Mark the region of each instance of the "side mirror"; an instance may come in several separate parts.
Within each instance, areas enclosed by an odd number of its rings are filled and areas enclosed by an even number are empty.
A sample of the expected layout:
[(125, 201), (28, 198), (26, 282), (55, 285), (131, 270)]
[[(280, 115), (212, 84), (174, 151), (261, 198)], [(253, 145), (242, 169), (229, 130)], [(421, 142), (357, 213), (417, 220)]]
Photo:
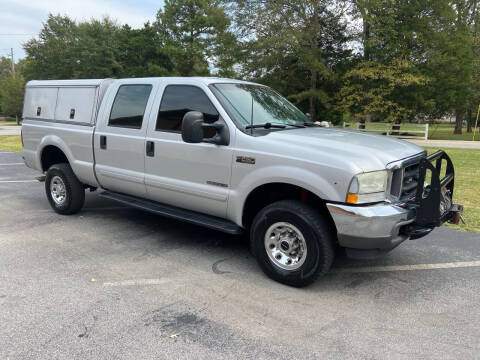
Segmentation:
[[(195, 111), (190, 111), (184, 115), (182, 123), (182, 132), (181, 132), (183, 141), (189, 143), (198, 143), (202, 142), (215, 144), (218, 145), (229, 145), (229, 136), (228, 129), (220, 120), (213, 123), (205, 123), (202, 112)], [(216, 134), (210, 138), (204, 138), (204, 129), (211, 128), (215, 130)]]
[(189, 143), (199, 143), (203, 141), (203, 127), (202, 127), (204, 119), (202, 113), (197, 111), (190, 111), (185, 114), (183, 118), (182, 125), (182, 130), (181, 132), (183, 141)]

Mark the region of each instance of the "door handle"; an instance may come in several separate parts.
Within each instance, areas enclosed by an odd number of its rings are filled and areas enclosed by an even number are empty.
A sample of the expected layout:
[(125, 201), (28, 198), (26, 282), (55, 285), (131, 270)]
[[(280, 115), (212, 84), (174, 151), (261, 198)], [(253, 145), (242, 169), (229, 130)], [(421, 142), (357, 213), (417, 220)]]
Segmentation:
[(107, 139), (105, 135), (101, 135), (100, 138), (100, 148), (102, 149), (106, 149), (107, 147)]
[(154, 156), (154, 152), (155, 144), (153, 141), (147, 141), (146, 144), (146, 155), (150, 157), (152, 157)]

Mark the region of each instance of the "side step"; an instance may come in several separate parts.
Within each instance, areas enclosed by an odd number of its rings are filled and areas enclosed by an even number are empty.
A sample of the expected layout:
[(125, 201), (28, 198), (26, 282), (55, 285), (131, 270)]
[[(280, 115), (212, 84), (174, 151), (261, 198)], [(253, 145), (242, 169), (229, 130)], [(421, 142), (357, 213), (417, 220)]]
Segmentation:
[(142, 209), (153, 213), (172, 218), (192, 223), (198, 225), (221, 231), (230, 234), (241, 234), (244, 230), (234, 223), (228, 220), (213, 216), (207, 215), (192, 211), (160, 203), (123, 194), (107, 191), (102, 191), (99, 195), (103, 197)]

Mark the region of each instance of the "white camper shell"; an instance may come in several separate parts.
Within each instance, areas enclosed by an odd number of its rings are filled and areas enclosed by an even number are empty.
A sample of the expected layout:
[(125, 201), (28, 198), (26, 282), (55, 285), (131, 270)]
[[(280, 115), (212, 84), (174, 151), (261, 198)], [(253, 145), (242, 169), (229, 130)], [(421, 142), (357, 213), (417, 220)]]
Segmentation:
[(23, 116), (25, 120), (35, 120), (52, 121), (64, 123), (72, 123), (78, 125), (94, 125), (99, 106), (108, 86), (114, 81), (111, 79), (94, 79), (92, 80), (63, 80), (31, 81), (27, 83), (24, 103)]

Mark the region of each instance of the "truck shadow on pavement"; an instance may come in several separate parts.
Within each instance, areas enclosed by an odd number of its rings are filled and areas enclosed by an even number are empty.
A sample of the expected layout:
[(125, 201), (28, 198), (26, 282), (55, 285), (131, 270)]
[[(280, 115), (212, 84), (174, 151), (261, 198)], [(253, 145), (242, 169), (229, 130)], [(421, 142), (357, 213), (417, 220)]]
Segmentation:
[[(274, 282), (265, 276), (250, 253), (247, 235), (233, 236), (206, 228), (149, 213), (135, 208), (127, 207), (99, 197), (94, 194), (89, 195), (84, 210), (79, 215), (95, 228), (101, 228), (101, 238), (107, 248), (113, 243), (122, 247), (135, 262), (161, 259), (166, 256), (176, 257), (178, 263), (188, 263), (204, 270), (208, 269), (215, 275), (243, 282), (261, 283)], [(418, 271), (354, 272), (356, 268), (435, 262), (460, 261), (469, 260), (457, 250), (444, 248), (451, 245), (449, 238), (453, 235), (471, 240), (470, 235), (445, 229), (447, 236), (435, 232), (423, 241), (408, 241), (392, 252), (378, 259), (362, 261), (349, 259), (341, 249), (337, 249), (337, 256), (330, 273), (320, 278), (304, 290), (317, 292), (317, 291), (340, 290), (349, 293), (368, 290), (375, 299), (392, 296), (399, 296), (403, 299), (409, 296), (416, 296), (415, 291), (425, 285), (424, 276), (430, 276), (428, 271), (423, 271), (420, 277)], [(477, 248), (473, 253), (469, 251), (473, 259), (480, 253)], [(345, 273), (337, 271), (346, 268), (352, 270)], [(448, 240), (443, 246), (443, 238)], [(275, 283), (275, 286), (286, 286)]]
[[(106, 222), (108, 241), (127, 248), (135, 253), (134, 260), (140, 262), (150, 258), (160, 257), (170, 252), (175, 252), (179, 262), (187, 261), (192, 253), (196, 253), (197, 260), (202, 263), (209, 261), (213, 273), (220, 276), (262, 277), (267, 279), (256, 263), (255, 259), (250, 252), (247, 234), (235, 236), (176, 220), (160, 216), (134, 208), (124, 206), (96, 196), (90, 196), (84, 210), (80, 213), (81, 217), (96, 219), (100, 216)], [(392, 276), (387, 274), (355, 274), (341, 275), (332, 273), (323, 278), (318, 279), (309, 289), (324, 287), (333, 278), (349, 278), (344, 285), (346, 289), (356, 289), (377, 278)], [(348, 259), (342, 249), (337, 249), (337, 256), (332, 269), (363, 265), (388, 264), (388, 257), (366, 262)], [(180, 258), (185, 255), (185, 259)]]

